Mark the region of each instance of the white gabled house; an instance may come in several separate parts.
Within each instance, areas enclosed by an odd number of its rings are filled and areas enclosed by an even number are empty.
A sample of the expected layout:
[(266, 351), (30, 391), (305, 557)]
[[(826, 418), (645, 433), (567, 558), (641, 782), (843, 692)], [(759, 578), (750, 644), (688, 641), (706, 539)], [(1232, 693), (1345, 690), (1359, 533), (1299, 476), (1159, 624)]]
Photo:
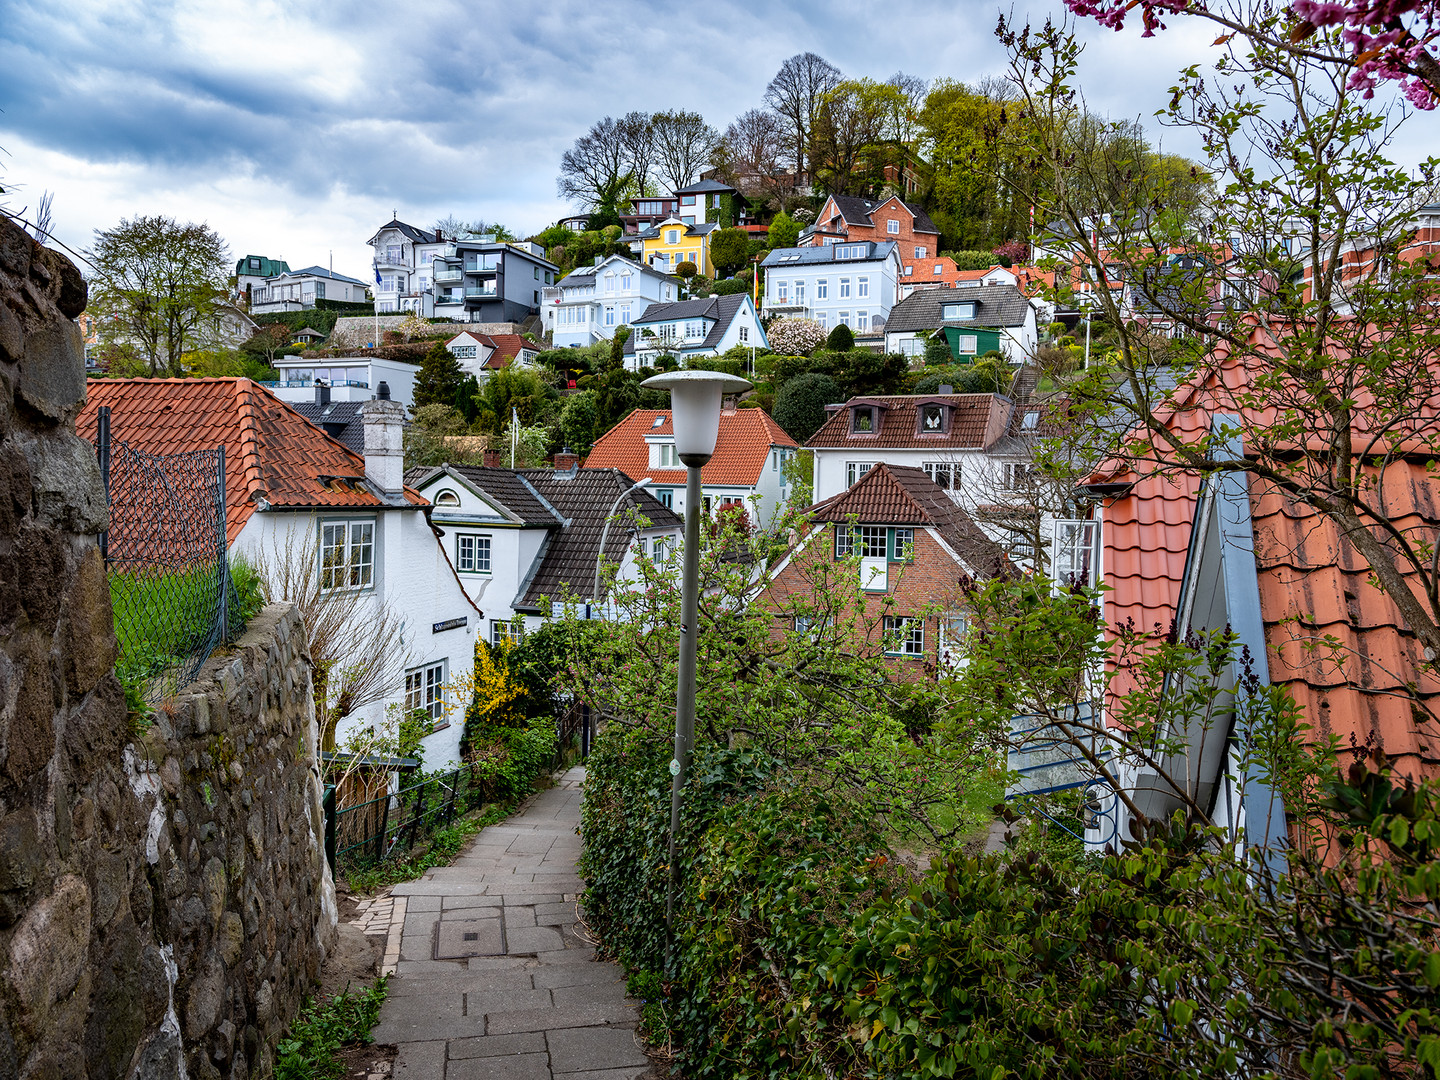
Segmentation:
[(749, 294), (741, 293), (668, 303), (652, 303), (631, 324), (631, 333), (625, 344), (625, 363), (629, 371), (652, 365), (662, 355), (672, 355), (684, 366), (704, 358), (720, 356), (734, 347), (768, 350), (768, 340)]
[(543, 293), (542, 309), (543, 325), (552, 335), (554, 348), (583, 346), (612, 338), (617, 326), (629, 325), (653, 303), (674, 302), (679, 294), (679, 279), (622, 255), (616, 254), (597, 258), (592, 266), (577, 268)]

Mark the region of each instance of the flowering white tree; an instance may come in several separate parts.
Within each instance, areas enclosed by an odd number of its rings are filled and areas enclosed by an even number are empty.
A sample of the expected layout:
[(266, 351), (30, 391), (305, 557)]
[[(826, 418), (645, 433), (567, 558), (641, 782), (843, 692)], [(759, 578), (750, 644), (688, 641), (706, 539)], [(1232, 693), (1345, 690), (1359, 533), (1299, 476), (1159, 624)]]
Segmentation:
[(783, 355), (809, 355), (826, 342), (826, 330), (815, 320), (800, 318), (785, 318), (777, 321), (768, 328), (766, 335), (772, 350)]

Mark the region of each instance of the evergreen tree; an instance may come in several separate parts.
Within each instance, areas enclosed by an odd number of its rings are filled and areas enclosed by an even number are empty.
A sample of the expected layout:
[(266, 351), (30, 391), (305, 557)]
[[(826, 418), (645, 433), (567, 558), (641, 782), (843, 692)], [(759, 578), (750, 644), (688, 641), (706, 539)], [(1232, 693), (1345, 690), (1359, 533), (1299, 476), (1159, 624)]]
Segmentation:
[(848, 351), (854, 348), (854, 336), (849, 326), (844, 323), (838, 323), (829, 333), (826, 343), (827, 348), (834, 351)]
[(455, 405), (467, 377), (456, 359), (443, 341), (437, 341), (429, 350), (422, 361), (414, 387), (414, 408), (432, 404)]

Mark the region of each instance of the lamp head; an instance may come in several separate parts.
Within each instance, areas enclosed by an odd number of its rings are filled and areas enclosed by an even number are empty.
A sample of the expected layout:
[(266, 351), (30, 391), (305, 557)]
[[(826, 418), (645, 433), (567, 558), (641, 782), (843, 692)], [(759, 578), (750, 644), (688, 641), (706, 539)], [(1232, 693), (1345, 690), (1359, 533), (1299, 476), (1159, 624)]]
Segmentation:
[(691, 467), (699, 467), (708, 462), (714, 453), (724, 393), (737, 393), (750, 388), (751, 384), (743, 378), (718, 372), (689, 369), (653, 376), (642, 383), (642, 387), (670, 391), (677, 455), (684, 464)]

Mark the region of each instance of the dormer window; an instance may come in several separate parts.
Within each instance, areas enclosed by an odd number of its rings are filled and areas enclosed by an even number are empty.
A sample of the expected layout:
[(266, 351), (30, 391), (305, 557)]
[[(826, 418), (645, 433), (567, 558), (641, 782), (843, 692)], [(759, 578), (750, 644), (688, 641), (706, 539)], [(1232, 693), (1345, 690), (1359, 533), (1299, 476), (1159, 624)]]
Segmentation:
[(456, 492), (447, 489), (442, 491), (436, 496), (435, 503), (438, 506), (460, 506), (460, 500)]
[(852, 424), (851, 429), (852, 433), (871, 434), (876, 431), (876, 411), (873, 406), (858, 406), (852, 409)]
[(961, 321), (974, 319), (976, 315), (976, 301), (966, 301), (964, 302), (950, 303), (942, 305), (942, 321)]
[(944, 434), (948, 429), (950, 410), (946, 406), (937, 404), (928, 404), (921, 407), (919, 415), (920, 434)]

